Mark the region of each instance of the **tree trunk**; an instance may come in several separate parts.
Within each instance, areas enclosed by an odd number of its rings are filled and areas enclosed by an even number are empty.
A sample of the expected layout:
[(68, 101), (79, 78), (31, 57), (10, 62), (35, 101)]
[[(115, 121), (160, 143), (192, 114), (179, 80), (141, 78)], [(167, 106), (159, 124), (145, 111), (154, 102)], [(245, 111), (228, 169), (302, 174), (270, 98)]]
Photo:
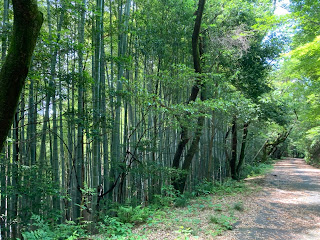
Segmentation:
[(277, 146), (285, 141), (290, 134), (292, 129), (292, 126), (289, 130), (282, 133), (281, 134), (279, 133), (276, 139), (272, 142), (271, 143), (268, 139), (265, 143), (263, 147), (263, 151), (262, 162), (266, 162), (268, 157), (276, 150)]
[(245, 152), (246, 145), (247, 141), (248, 130), (249, 122), (245, 122), (243, 126), (243, 131), (241, 147), (240, 153), (239, 160), (236, 170), (237, 175), (239, 178), (241, 168), (242, 168), (244, 162)]
[[(4, 151), (1, 151), (1, 146), (0, 149), (0, 173), (1, 185), (0, 192), (1, 190), (0, 200), (1, 198), (0, 205), (0, 216), (4, 217), (0, 217), (1, 239), (6, 239), (6, 214), (7, 192), (7, 175), (9, 174), (6, 174), (7, 165)], [(7, 41), (8, 35), (7, 31), (8, 17), (9, 4), (9, 0), (4, 0), (3, 11), (3, 20), (2, 24), (3, 28), (3, 32), (1, 37), (2, 39), (2, 45), (1, 64), (5, 59), (7, 48)]]
[(38, 11), (37, 2), (36, 0), (13, 0), (14, 19), (13, 30), (13, 34), (7, 56), (0, 72), (0, 150), (2, 149), (13, 120), (19, 97), (29, 70), (31, 59), (43, 20), (42, 14)]
[[(199, 40), (200, 30), (203, 12), (204, 10), (205, 0), (199, 0), (198, 5), (197, 15), (195, 21), (194, 29), (192, 37), (192, 52), (193, 56), (194, 68), (195, 72), (201, 74), (202, 70), (201, 69), (201, 63), (199, 47)], [(180, 160), (184, 149), (189, 140), (188, 131), (187, 126), (181, 126), (180, 140), (173, 159), (172, 167), (178, 169), (180, 164)], [(193, 85), (189, 99), (187, 103), (189, 103), (196, 100), (201, 85), (201, 78), (199, 75), (196, 80), (196, 84)], [(172, 182), (174, 188), (182, 193), (181, 189), (185, 185), (181, 183), (187, 178), (181, 177), (173, 177)], [(198, 124), (202, 122), (198, 120)], [(188, 163), (185, 167), (189, 164)], [(197, 136), (194, 137), (197, 138)]]
[(214, 180), (214, 163), (213, 152), (215, 133), (215, 113), (213, 110), (212, 114), (212, 118), (210, 122), (211, 130), (211, 134), (209, 134), (210, 137), (208, 151), (209, 151), (208, 156), (208, 166), (207, 171), (206, 180), (209, 181), (212, 179)]
[[(73, 189), (75, 205), (74, 208), (74, 218), (81, 217), (82, 213), (81, 211), (87, 211), (87, 209), (81, 209), (81, 204), (83, 200), (83, 196), (82, 195), (81, 190), (84, 186), (84, 125), (84, 86), (83, 63), (83, 50), (81, 47), (78, 51), (78, 57), (79, 55), (78, 62), (79, 79), (78, 96), (78, 119), (81, 121), (78, 121), (77, 136), (77, 141), (75, 165), (74, 168), (75, 172), (73, 178)], [(78, 28), (79, 45), (83, 46), (84, 42), (84, 32), (85, 18), (86, 18), (85, 14), (86, 0), (84, 0), (79, 4), (80, 8), (80, 16)], [(84, 220), (89, 220), (88, 218)]]
[[(65, 179), (66, 172), (66, 168), (65, 170), (66, 165), (65, 158), (64, 145), (64, 141), (63, 122), (63, 116), (62, 97), (62, 81), (59, 81), (59, 95), (60, 93), (59, 100), (59, 127), (60, 143), (60, 147), (61, 167), (61, 187), (62, 195), (65, 196), (67, 192), (66, 189), (66, 177)], [(62, 208), (62, 222), (65, 222), (66, 218), (66, 207), (65, 201), (63, 201)], [(61, 71), (61, 67), (60, 58), (59, 56), (59, 72)]]
[[(92, 37), (94, 41), (95, 51), (94, 55), (93, 68), (94, 70), (93, 75), (94, 81), (94, 85), (92, 89), (93, 101), (93, 138), (93, 151), (92, 180), (92, 188), (97, 190), (100, 184), (101, 172), (100, 147), (100, 115), (101, 106), (100, 108), (101, 89), (101, 72), (102, 68), (100, 67), (101, 63), (101, 58), (103, 49), (101, 48), (102, 42), (102, 33), (103, 29), (101, 27), (102, 17), (103, 19), (102, 10), (103, 6), (102, 0), (96, 0), (96, 7), (95, 26), (95, 30)], [(98, 198), (98, 193), (97, 191), (93, 194), (92, 203), (92, 215), (94, 223), (98, 217), (98, 204), (97, 206)]]
[(0, 154), (0, 164), (1, 184), (1, 189), (0, 187), (1, 193), (0, 212), (1, 216), (4, 216), (0, 218), (1, 238), (3, 239), (6, 239), (6, 217), (6, 213), (7, 193), (7, 185), (6, 187), (7, 179), (7, 175), (6, 173), (7, 165), (4, 151), (3, 150)]
[[(50, 65), (50, 78), (51, 86), (53, 86), (52, 95), (51, 94), (52, 100), (52, 104), (53, 132), (53, 157), (52, 162), (53, 162), (52, 166), (53, 172), (53, 180), (57, 185), (60, 190), (59, 166), (60, 166), (59, 162), (58, 151), (58, 136), (57, 115), (56, 92), (56, 85), (55, 81), (56, 75), (56, 70), (58, 50), (58, 45), (53, 42), (59, 43), (60, 38), (60, 34), (62, 26), (62, 22), (64, 17), (64, 6), (62, 6), (62, 11), (60, 15), (60, 18), (58, 22), (57, 31), (58, 32), (57, 39), (53, 39), (52, 31), (51, 16), (51, 11), (50, 2), (51, 1), (47, 0), (47, 18), (49, 31), (50, 49), (51, 60)], [(59, 197), (56, 194), (53, 198), (53, 209), (59, 212), (61, 211), (61, 206)]]
[[(121, 129), (120, 124), (121, 126), (121, 112), (122, 98), (120, 94), (118, 94), (116, 99), (115, 110), (115, 114), (113, 126), (112, 137), (111, 162), (111, 170), (110, 174), (114, 181), (119, 172), (115, 169), (120, 169), (120, 164), (119, 160), (123, 159), (124, 155), (121, 151), (120, 131)], [(123, 58), (127, 51), (127, 32), (129, 21), (130, 9), (131, 1), (127, 0), (125, 5), (125, 9), (123, 11), (123, 7), (121, 4), (119, 5), (118, 24), (119, 24), (118, 28), (119, 32), (118, 41), (118, 57)], [(124, 74), (124, 63), (119, 60), (118, 67), (117, 92), (121, 92), (123, 89), (122, 78)], [(117, 191), (117, 188), (114, 189)], [(117, 195), (117, 193), (114, 194)]]
[[(101, 164), (103, 164), (103, 179), (102, 177), (99, 183), (99, 187), (102, 189), (97, 193), (98, 195), (98, 199), (103, 193), (103, 186), (108, 186), (109, 167), (108, 152), (109, 152), (108, 147), (107, 123), (106, 100), (106, 90), (105, 61), (106, 59), (105, 54), (105, 50), (103, 37), (104, 33), (104, 23), (103, 19), (104, 13), (104, 7), (105, 3), (104, 0), (102, 0), (101, 3), (101, 8), (100, 29), (101, 29), (100, 34), (101, 41), (100, 46), (100, 52), (101, 50), (100, 57), (100, 73), (101, 95), (101, 105), (100, 103), (101, 119), (100, 124), (102, 132), (102, 153), (103, 151)], [(98, 204), (97, 208), (99, 211), (99, 206)], [(101, 165), (100, 168), (101, 170)]]
[(237, 120), (236, 116), (233, 116), (232, 127), (232, 131), (231, 129), (232, 134), (231, 149), (231, 154), (230, 165), (231, 175), (232, 179), (237, 179), (236, 169), (237, 159)]
[(12, 163), (11, 171), (12, 175), (12, 190), (13, 188), (11, 200), (9, 206), (9, 212), (11, 220), (11, 230), (12, 238), (15, 239), (17, 238), (17, 231), (18, 227), (16, 222), (18, 215), (18, 188), (19, 180), (18, 169), (20, 164), (19, 163), (19, 150), (20, 152), (19, 145), (19, 135), (18, 131), (19, 123), (19, 108), (17, 108), (17, 112), (15, 114), (14, 118), (12, 136), (13, 140)]
[(191, 165), (193, 157), (198, 149), (199, 143), (202, 133), (205, 117), (203, 116), (202, 116), (198, 118), (198, 120), (197, 127), (195, 135), (193, 139), (190, 147), (186, 155), (184, 162), (182, 166), (183, 174), (179, 179), (178, 182), (174, 182), (174, 187), (175, 189), (180, 191), (180, 193), (183, 193), (185, 186), (185, 185), (187, 178), (187, 173)]

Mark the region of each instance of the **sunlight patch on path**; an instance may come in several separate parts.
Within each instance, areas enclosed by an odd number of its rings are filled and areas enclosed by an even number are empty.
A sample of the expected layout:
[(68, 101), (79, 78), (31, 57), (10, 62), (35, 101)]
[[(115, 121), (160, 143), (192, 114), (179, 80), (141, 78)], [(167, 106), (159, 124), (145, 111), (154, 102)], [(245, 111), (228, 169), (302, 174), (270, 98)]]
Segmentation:
[(256, 196), (255, 199), (247, 203), (248, 211), (240, 220), (237, 228), (218, 239), (225, 240), (251, 240), (255, 239), (260, 240), (320, 240), (320, 170), (308, 165), (301, 159), (287, 159), (277, 162), (274, 166), (274, 170), (263, 179), (258, 180), (263, 187), (263, 191)]
[(294, 204), (313, 205), (320, 205), (320, 193), (316, 193), (307, 191), (289, 191), (278, 189), (276, 189), (277, 197), (274, 201), (275, 202), (287, 204)]

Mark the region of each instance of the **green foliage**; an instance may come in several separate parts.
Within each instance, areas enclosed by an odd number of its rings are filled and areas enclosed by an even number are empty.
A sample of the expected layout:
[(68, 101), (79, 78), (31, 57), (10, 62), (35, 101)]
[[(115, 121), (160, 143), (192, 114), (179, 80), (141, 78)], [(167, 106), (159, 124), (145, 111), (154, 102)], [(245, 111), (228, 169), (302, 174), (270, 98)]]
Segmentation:
[(177, 190), (176, 191), (172, 185), (163, 185), (161, 189), (161, 195), (158, 195), (158, 194), (154, 196), (154, 204), (161, 206), (166, 206), (164, 207), (172, 206), (179, 195), (179, 193)]
[(319, 164), (320, 162), (320, 142), (319, 138), (314, 138), (311, 143), (308, 147), (306, 151), (306, 161), (310, 163), (317, 164)]
[(308, 42), (312, 40), (319, 31), (319, 13), (320, 15), (319, 1), (315, 0), (299, 1), (301, 0), (292, 0), (290, 5), (290, 9), (292, 12), (292, 16), (295, 20), (294, 22), (296, 26), (294, 27), (297, 29), (296, 33), (294, 37), (294, 41), (295, 45)]
[(126, 206), (121, 206), (116, 210), (117, 218), (118, 220), (123, 223), (141, 223), (146, 222), (151, 213), (151, 211), (149, 208), (145, 207), (137, 206), (138, 207)]
[(99, 222), (99, 226), (98, 229), (101, 234), (106, 234), (108, 238), (109, 237), (110, 237), (114, 238), (120, 236), (126, 236), (132, 233), (132, 231), (133, 225), (130, 223), (124, 223), (120, 221), (119, 220), (118, 218), (106, 216), (103, 220), (103, 222)]
[(185, 207), (189, 204), (190, 200), (193, 195), (192, 194), (188, 194), (186, 191), (184, 194), (180, 195), (176, 198), (174, 202), (174, 206), (179, 207)]
[(224, 215), (220, 214), (222, 215), (218, 215), (210, 216), (210, 220), (209, 218), (210, 223), (216, 224), (220, 230), (232, 230), (233, 228), (233, 224), (235, 223), (235, 219), (233, 217)]
[(230, 194), (241, 193), (247, 191), (248, 189), (244, 183), (244, 182), (232, 180), (228, 180), (220, 184), (221, 183), (213, 183), (205, 181), (197, 186), (196, 194), (198, 195), (203, 194), (217, 194), (221, 195)]
[(248, 191), (248, 189), (244, 182), (231, 180), (229, 180), (221, 184), (217, 184), (213, 190), (213, 193), (220, 194), (231, 194), (242, 193), (246, 191)]
[(285, 56), (290, 57), (290, 62), (287, 64), (290, 64), (292, 70), (291, 74), (296, 73), (300, 75), (300, 77), (307, 76), (313, 80), (318, 80), (320, 71), (319, 67), (317, 63), (320, 56), (320, 36), (316, 36), (314, 40), (296, 48)]
[(161, 194), (158, 194), (154, 195), (154, 198), (152, 204), (157, 207), (168, 207), (172, 206), (179, 207), (185, 207), (189, 202), (192, 197), (194, 197), (193, 193), (185, 192), (184, 194), (180, 194), (179, 191), (175, 190), (173, 186), (171, 185), (167, 185), (169, 186), (164, 185), (161, 189)]
[(202, 181), (204, 182), (200, 183), (196, 186), (196, 189), (195, 194), (198, 195), (207, 195), (212, 193), (214, 188), (216, 185), (214, 183), (207, 181)]
[(319, 34), (319, 1), (310, 0), (306, 1), (292, 0), (289, 6), (291, 12), (289, 21), (293, 26), (294, 30), (292, 38), (292, 43), (290, 47), (290, 52), (284, 55), (280, 65), (281, 69), (277, 71), (276, 80), (278, 97), (284, 100), (292, 110), (291, 114), (294, 119), (295, 123), (290, 139), (290, 144), (291, 154), (296, 157), (301, 157), (303, 152), (306, 152), (306, 157), (309, 162), (319, 162), (319, 146), (317, 134), (317, 128), (319, 125), (319, 115), (320, 111), (319, 104), (319, 75), (320, 71), (318, 61), (320, 56), (319, 47), (319, 43), (320, 39)]
[[(179, 230), (176, 231), (176, 232), (181, 234), (185, 236), (186, 237), (191, 235), (192, 233), (192, 229), (188, 227), (188, 228), (183, 227), (185, 226), (179, 226)], [(184, 238), (187, 239), (189, 238)]]
[(43, 239), (46, 240), (50, 240), (54, 239), (55, 235), (53, 231), (49, 226), (48, 223), (44, 222), (38, 215), (34, 215), (30, 218), (35, 222), (32, 225), (32, 227), (34, 227), (38, 229), (28, 232), (23, 232), (22, 235), (24, 239), (37, 240)]
[(270, 69), (270, 65), (266, 64), (267, 59), (273, 57), (273, 51), (267, 47), (262, 46), (258, 43), (254, 44), (256, 45), (252, 45), (246, 54), (244, 54), (240, 60), (239, 67), (240, 65), (238, 77), (232, 79), (232, 83), (240, 90), (245, 94), (245, 96), (254, 101), (257, 102), (259, 96), (270, 91), (271, 89), (268, 84), (266, 80), (267, 73)]
[(273, 168), (272, 162), (268, 163), (264, 163), (248, 164), (245, 165), (241, 173), (241, 178), (255, 177), (257, 176), (264, 175), (270, 172)]
[(233, 209), (238, 211), (242, 211), (240, 212), (244, 211), (244, 207), (242, 202), (238, 202), (233, 204)]
[(34, 228), (37, 230), (26, 231), (22, 232), (22, 235), (24, 239), (33, 240), (47, 240), (64, 239), (71, 240), (80, 238), (88, 236), (85, 229), (87, 227), (84, 225), (77, 225), (73, 222), (69, 220), (66, 224), (62, 224), (55, 226), (49, 225), (49, 223), (44, 221), (41, 217), (37, 215), (33, 215), (30, 219), (34, 222), (30, 225), (30, 228)]
[[(42, 211), (46, 211), (46, 216), (42, 219), (45, 221), (48, 219), (54, 220), (54, 221), (60, 218), (61, 214), (58, 210), (50, 208), (50, 202), (44, 201), (44, 197), (51, 197), (62, 198), (59, 191), (59, 187), (56, 183), (52, 181), (52, 169), (47, 166), (43, 167), (44, 174), (40, 175), (38, 174), (39, 170), (39, 167), (35, 165), (32, 166), (20, 165), (17, 171), (19, 176), (22, 180), (16, 186), (12, 186), (8, 187), (6, 193), (8, 196), (12, 196), (13, 194), (17, 194), (25, 197), (26, 201), (32, 202), (32, 209), (30, 209), (30, 205), (23, 204), (19, 211), (21, 220), (25, 226), (30, 222), (31, 214), (38, 210)], [(8, 167), (12, 168), (12, 163), (5, 163)], [(3, 158), (0, 159), (0, 164), (2, 164)], [(41, 201), (36, 202), (35, 199), (39, 199)], [(10, 175), (15, 173), (8, 173), (9, 177)]]
[(265, 98), (260, 101), (260, 106), (261, 112), (260, 119), (269, 122), (273, 122), (279, 125), (280, 126), (286, 126), (289, 122), (290, 124), (290, 118), (288, 118), (288, 114), (289, 110), (286, 103), (283, 102), (278, 100), (278, 101), (273, 99), (271, 100)]
[[(49, 240), (64, 239), (68, 240), (85, 239), (89, 237), (89, 235), (86, 230), (88, 226), (84, 224), (80, 225), (75, 223), (71, 221), (68, 221), (64, 224), (55, 225), (51, 225), (40, 218), (40, 216), (34, 215), (32, 217), (33, 224), (29, 227), (36, 230), (24, 231), (22, 232), (23, 239), (34, 240)], [(128, 237), (131, 239), (143, 239), (143, 236), (139, 236), (131, 232), (134, 225), (131, 223), (125, 223), (117, 217), (106, 216), (102, 222), (98, 222), (96, 228), (103, 237), (98, 239), (127, 239)], [(129, 220), (141, 223), (141, 216), (140, 218), (136, 212), (135, 217), (131, 217)], [(124, 212), (129, 212), (129, 210), (124, 210), (120, 210)], [(128, 220), (127, 218), (123, 220)]]

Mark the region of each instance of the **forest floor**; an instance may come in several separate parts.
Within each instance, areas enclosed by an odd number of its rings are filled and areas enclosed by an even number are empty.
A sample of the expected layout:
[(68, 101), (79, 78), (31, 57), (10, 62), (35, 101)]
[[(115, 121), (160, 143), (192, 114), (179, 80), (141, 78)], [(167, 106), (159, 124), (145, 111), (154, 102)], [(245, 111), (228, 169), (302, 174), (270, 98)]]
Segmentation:
[[(292, 158), (279, 161), (274, 165), (274, 170), (265, 176), (248, 179), (246, 181), (246, 190), (240, 191), (236, 194), (216, 195), (210, 195), (193, 200), (187, 207), (171, 209), (167, 213), (166, 220), (153, 225), (142, 225), (134, 231), (138, 233), (144, 232), (142, 239), (166, 239), (170, 240), (181, 239), (197, 239), (208, 240), (212, 239), (225, 240), (252, 240), (256, 239), (271, 240), (287, 240), (291, 239), (302, 240), (307, 240), (320, 239), (320, 169), (318, 169), (306, 164), (303, 159), (294, 159)], [(233, 230), (224, 231), (231, 228)]]

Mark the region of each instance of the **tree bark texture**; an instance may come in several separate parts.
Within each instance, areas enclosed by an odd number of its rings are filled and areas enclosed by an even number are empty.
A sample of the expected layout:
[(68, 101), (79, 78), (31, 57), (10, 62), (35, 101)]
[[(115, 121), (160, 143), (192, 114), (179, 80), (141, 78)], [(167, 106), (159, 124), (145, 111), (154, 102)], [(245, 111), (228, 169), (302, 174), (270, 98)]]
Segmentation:
[(13, 120), (19, 97), (25, 82), (28, 73), (32, 55), (34, 50), (43, 20), (42, 14), (38, 9), (36, 0), (13, 0), (14, 19), (13, 34), (7, 56), (0, 72), (0, 149), (2, 149)]

